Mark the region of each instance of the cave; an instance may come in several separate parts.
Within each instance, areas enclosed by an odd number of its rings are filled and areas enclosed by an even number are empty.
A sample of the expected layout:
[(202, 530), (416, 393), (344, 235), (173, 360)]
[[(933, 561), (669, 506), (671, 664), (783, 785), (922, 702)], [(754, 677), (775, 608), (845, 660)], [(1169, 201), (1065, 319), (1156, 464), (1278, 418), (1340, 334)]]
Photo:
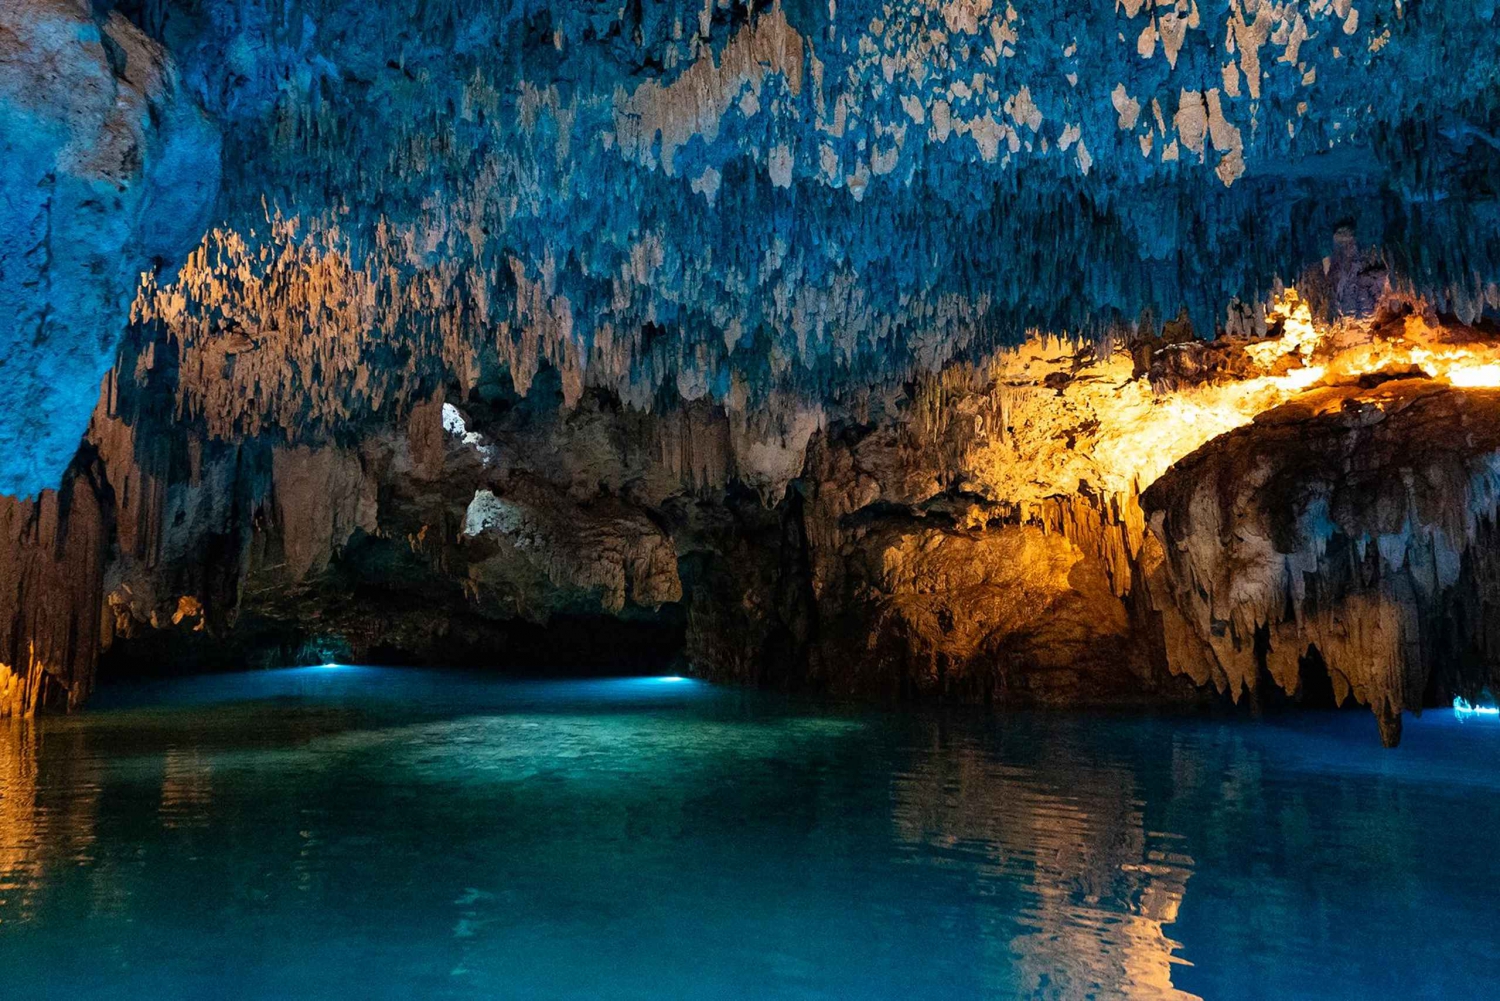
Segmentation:
[(1500, 4), (1495, 0), (314, 0), (4, 0), (0, 23), (0, 976), (17, 997), (1193, 999), (1491, 996), (1500, 948), (1493, 837), (1500, 805)]

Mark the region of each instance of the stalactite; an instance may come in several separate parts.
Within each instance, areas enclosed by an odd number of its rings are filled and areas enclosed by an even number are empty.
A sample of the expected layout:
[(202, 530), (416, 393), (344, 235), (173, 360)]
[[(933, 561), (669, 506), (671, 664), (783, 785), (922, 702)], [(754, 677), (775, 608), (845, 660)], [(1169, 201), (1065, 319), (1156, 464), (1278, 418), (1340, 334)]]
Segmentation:
[[(442, 61), (405, 43), (407, 30), (440, 41), (478, 8), (414, 2), (369, 19), (339, 3), (319, 4), (311, 35), (277, 3), (240, 0), (204, 24), (182, 57), (208, 105), (234, 123), (225, 218), (179, 281), (144, 290), (138, 316), (158, 316), (179, 332), (190, 369), (232, 365), (248, 431), (261, 424), (301, 430), (388, 409), (396, 418), (438, 378), (472, 387), (498, 379), (524, 396), (545, 366), (560, 374), (565, 402), (596, 386), (646, 409), (664, 394), (723, 402), (738, 379), (755, 405), (777, 393), (798, 393), (809, 405), (875, 380), (914, 378), (1041, 329), (1087, 343), (1186, 308), (1200, 334), (1239, 325), (1240, 303), (1257, 303), (1328, 254), (1328, 235), (1350, 218), (1359, 234), (1397, 234), (1389, 257), (1397, 280), (1474, 315), (1496, 284), (1500, 250), (1466, 219), (1488, 197), (1482, 181), (1429, 206), (1391, 200), (1361, 164), (1336, 178), (1255, 177), (1256, 162), (1299, 163), (1335, 144), (1353, 148), (1413, 108), (1368, 102), (1368, 75), (1388, 61), (1390, 80), (1421, 77), (1430, 102), (1473, 81), (1434, 76), (1418, 54), (1430, 41), (1371, 49), (1379, 18), (1347, 19), (1337, 5), (1271, 5), (1247, 20), (1234, 5), (1205, 9), (1168, 31), (1150, 4), (1089, 12), (1094, 34), (1021, 8), (904, 2), (885, 12), (845, 3), (835, 16), (781, 7), (704, 20), (700, 4), (660, 5), (655, 14), (549, 11), (550, 33), (578, 70), (555, 80), (519, 46), (520, 8), (489, 16), (497, 45), (460, 45)], [(1235, 43), (1223, 88), (1193, 91), (1198, 117), (1183, 115), (1177, 70), (1206, 67), (1222, 37)], [(1485, 30), (1482, 21), (1426, 10), (1399, 25), (1409, 35), (1441, 22), (1443, 47)], [(266, 78), (225, 84), (216, 54), (238, 44), (256, 52)], [(235, 406), (187, 383), (185, 405), (211, 416)], [(1432, 155), (1476, 178), (1473, 150), (1434, 146)], [(611, 38), (673, 70), (649, 70), (598, 38)], [(1217, 175), (1232, 156), (1251, 171), (1226, 191)], [(1173, 240), (1179, 227), (1195, 230), (1191, 248)], [(1085, 142), (1093, 169), (1074, 173)], [(246, 335), (257, 347), (228, 357)], [(1068, 248), (1089, 247), (1086, 267)], [(1056, 76), (1057, 52), (1073, 72)], [(1150, 55), (1136, 47), (1153, 30)], [(1256, 253), (1240, 236), (1254, 228)]]
[(1491, 576), (1489, 539), (1500, 499), (1500, 395), (1493, 390), (1456, 390), (1426, 381), (1395, 381), (1370, 389), (1329, 389), (1261, 416), (1255, 425), (1219, 438), (1185, 460), (1146, 493), (1152, 540), (1146, 561), (1151, 600), (1165, 615), (1169, 659), (1175, 669), (1238, 696), (1268, 680), (1293, 695), (1301, 689), (1301, 662), (1314, 653), (1326, 667), (1339, 702), (1351, 697), (1376, 711), (1388, 744), (1399, 739), (1399, 715), (1420, 707), (1434, 677), (1444, 692), (1475, 693), (1493, 678), (1498, 658), (1480, 621), (1458, 610), (1493, 601), (1489, 593), (1473, 593), (1473, 582)]
[[(1251, 422), (1326, 391), (1363, 406), (1371, 385), (1404, 376), (1469, 389), (1500, 383), (1500, 358), (1482, 321), (1500, 308), (1491, 4), (1431, 3), (1401, 13), (1362, 2), (1099, 2), (1060, 15), (1031, 1), (846, 0), (837, 5), (662, 2), (619, 6), (397, 0), (375, 13), (351, 0), (222, 0), (178, 21), (151, 2), (124, 6), (174, 46), (176, 69), (120, 19), (74, 15), (131, 52), (124, 69), (98, 62), (125, 105), (195, 120), (190, 92), (224, 128), (226, 189), (207, 228), (193, 198), (155, 212), (204, 235), (178, 268), (180, 241), (134, 233), (154, 201), (127, 190), (87, 294), (86, 401), (104, 368), (118, 306), (141, 270), (126, 347), (63, 488), (0, 509), (0, 700), (14, 712), (86, 696), (99, 649), (155, 631), (222, 637), (239, 614), (370, 639), (371, 615), (347, 603), (346, 573), (493, 621), (570, 615), (649, 616), (686, 604), (690, 645), (709, 672), (1038, 699), (1172, 687), (1154, 673), (1143, 618), (1160, 615), (1173, 669), (1240, 693), (1264, 672), (1292, 689), (1311, 647), (1386, 724), (1424, 697), (1437, 622), (1463, 622), (1465, 664), (1488, 663), (1482, 610), (1454, 598), (1455, 580), (1487, 581), (1488, 480), (1450, 489), (1363, 549), (1314, 527), (1253, 554), (1297, 570), (1245, 593), (1205, 540), (1223, 542), (1211, 518), (1167, 504), (1208, 489), (1182, 472), (1270, 431)], [(0, 438), (51, 418), (25, 393)], [(149, 155), (173, 144), (133, 118), (121, 128)], [(66, 365), (44, 352), (21, 367), (44, 382)], [(46, 266), (13, 300), (31, 318)], [(0, 59), (0, 95), (33, 90)], [(429, 642), (437, 627), (407, 618), (392, 631)], [(191, 149), (161, 175), (187, 191)], [(1473, 694), (1479, 669), (1438, 680)], [(1272, 518), (1262, 503), (1234, 517)]]

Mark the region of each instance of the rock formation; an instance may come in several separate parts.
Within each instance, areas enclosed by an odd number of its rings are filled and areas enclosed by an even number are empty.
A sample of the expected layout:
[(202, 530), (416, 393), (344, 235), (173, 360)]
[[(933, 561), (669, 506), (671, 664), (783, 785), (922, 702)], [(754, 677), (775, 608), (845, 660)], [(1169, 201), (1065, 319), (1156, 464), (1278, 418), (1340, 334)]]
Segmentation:
[(18, 224), (0, 238), (0, 300), (21, 319), (0, 360), (19, 388), (0, 409), (0, 502), (0, 711), (82, 703), (100, 662), (275, 663), (318, 656), (523, 662), (544, 652), (585, 659), (631, 648), (682, 655), (689, 669), (716, 678), (821, 690), (1049, 704), (1178, 700), (1310, 688), (1372, 706), (1391, 740), (1401, 713), (1494, 681), (1483, 612), (1491, 534), (1487, 391), (1500, 383), (1494, 324), (1500, 307), (1500, 70), (1493, 2), (1102, 0), (1071, 10), (1016, 0), (572, 4), (322, 0), (220, 0), (82, 5), (30, 0), (0, 15), (1, 192)]
[(112, 364), (142, 272), (173, 266), (200, 237), (209, 220), (219, 178), (219, 137), (183, 87), (168, 54), (118, 13), (97, 15), (86, 0), (14, 0), (0, 10), (0, 311), (9, 327), (0, 352), (6, 387), (0, 406), (0, 493), (26, 496), (55, 485), (75, 451), (97, 397), (100, 382)]
[[(1483, 624), (1497, 396), (1465, 385), (1500, 381), (1500, 346), (1470, 327), (1436, 325), (1392, 299), (1372, 319), (1322, 327), (1294, 297), (1267, 314), (1277, 337), (1123, 346), (1108, 354), (1040, 342), (810, 414), (792, 399), (751, 415), (703, 402), (644, 413), (595, 388), (567, 406), (559, 378), (523, 397), (426, 395), (395, 428), (377, 420), (355, 437), (308, 446), (257, 434), (224, 440), (203, 423), (181, 424), (172, 383), (193, 371), (168, 335), (133, 346), (115, 370), (64, 491), (8, 503), (7, 648), (19, 665), (12, 704), (77, 704), (90, 691), (97, 657), (252, 664), (334, 656), (436, 660), (536, 657), (527, 631), (552, 626), (683, 653), (689, 669), (713, 678), (838, 692), (1065, 705), (1200, 699), (1191, 681), (1238, 696), (1270, 680), (1296, 697), (1310, 678), (1376, 709), (1389, 734), (1400, 711), (1489, 684), (1495, 663)], [(1441, 427), (1454, 438), (1448, 449), (1420, 448)]]
[(1153, 521), (1146, 561), (1153, 601), (1162, 614), (1169, 659), (1197, 680), (1238, 694), (1268, 680), (1293, 695), (1324, 672), (1339, 703), (1351, 696), (1375, 709), (1387, 742), (1399, 740), (1401, 712), (1422, 707), (1429, 686), (1473, 697), (1490, 679), (1498, 657), (1493, 619), (1500, 442), (1500, 391), (1451, 389), (1425, 380), (1402, 379), (1374, 386), (1328, 388), (1260, 415), (1253, 424), (1216, 439), (1183, 461), (1148, 490), (1144, 501)]

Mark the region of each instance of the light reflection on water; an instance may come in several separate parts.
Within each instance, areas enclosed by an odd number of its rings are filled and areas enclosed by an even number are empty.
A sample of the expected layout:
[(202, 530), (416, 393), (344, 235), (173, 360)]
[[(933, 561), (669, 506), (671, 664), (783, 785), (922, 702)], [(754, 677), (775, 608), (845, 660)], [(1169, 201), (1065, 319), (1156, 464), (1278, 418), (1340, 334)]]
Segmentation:
[(338, 668), (202, 678), (115, 691), (82, 717), (0, 722), (0, 970), (13, 997), (868, 998), (1188, 999), (1488, 996), (1500, 950), (1493, 831), (1500, 828), (1500, 726), (1461, 725), (1448, 713), (1412, 721), (1399, 752), (1380, 750), (1363, 715), (1326, 714), (1262, 722), (1054, 715), (894, 714), (818, 707), (676, 679), (508, 683), (477, 674)]

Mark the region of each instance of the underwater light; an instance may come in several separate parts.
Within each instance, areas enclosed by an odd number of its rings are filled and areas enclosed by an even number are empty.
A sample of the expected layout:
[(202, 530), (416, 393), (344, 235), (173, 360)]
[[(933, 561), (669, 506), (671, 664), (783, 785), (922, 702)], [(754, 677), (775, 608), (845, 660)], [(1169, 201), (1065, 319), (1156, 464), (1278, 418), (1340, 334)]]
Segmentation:
[(329, 669), (338, 668), (343, 666), (339, 664), (334, 662), (326, 662), (321, 665), (323, 669)]
[(1458, 697), (1453, 701), (1453, 710), (1460, 716), (1477, 715), (1490, 716), (1500, 716), (1500, 706), (1472, 705), (1465, 699)]

